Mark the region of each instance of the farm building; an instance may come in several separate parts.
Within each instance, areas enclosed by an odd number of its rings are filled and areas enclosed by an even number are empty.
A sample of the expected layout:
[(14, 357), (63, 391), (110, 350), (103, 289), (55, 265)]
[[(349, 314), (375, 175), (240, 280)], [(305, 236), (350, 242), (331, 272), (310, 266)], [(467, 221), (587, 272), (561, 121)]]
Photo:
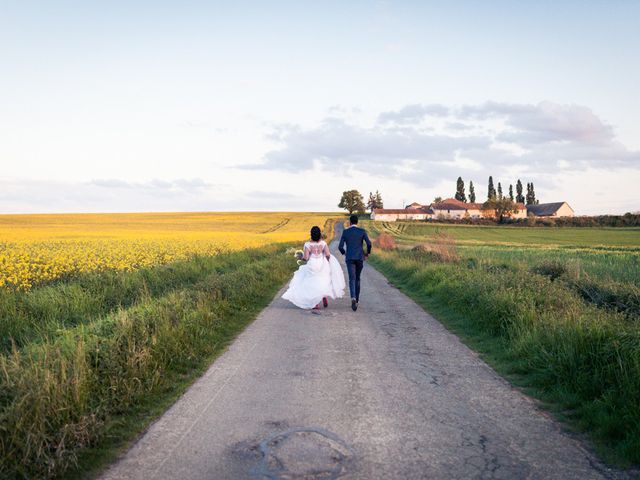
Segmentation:
[(414, 202), (411, 204), (406, 206), (405, 208), (408, 209), (416, 210), (424, 208), (423, 207), (423, 205), (416, 202)]
[[(405, 207), (405, 209), (374, 209), (371, 215), (371, 220), (386, 221), (413, 220), (448, 219), (479, 218), (492, 216), (492, 212), (482, 210), (482, 204), (478, 203), (465, 203), (453, 198), (449, 198), (429, 205), (423, 205), (415, 202)], [(526, 218), (527, 212), (524, 204), (518, 204), (518, 212), (512, 215), (513, 218)]]
[(533, 205), (527, 205), (527, 214), (539, 217), (573, 217), (575, 214), (573, 209), (569, 206), (567, 202), (556, 202), (554, 203), (549, 203)]
[(431, 217), (432, 213), (423, 208), (410, 208), (408, 207), (404, 209), (374, 209), (371, 214), (371, 219), (379, 221), (417, 220), (425, 220)]
[[(481, 203), (465, 203), (453, 198), (449, 198), (437, 203), (432, 204), (430, 207), (434, 213), (434, 218), (460, 219), (465, 218), (484, 218), (493, 216), (493, 211), (483, 211)], [(516, 212), (511, 215), (512, 218), (526, 218), (526, 209), (524, 204), (518, 202)]]
[(450, 198), (433, 204), (430, 206), (434, 213), (434, 218), (452, 218), (456, 219), (468, 217), (474, 218), (478, 218), (482, 217), (481, 204), (473, 203), (465, 203), (455, 199)]

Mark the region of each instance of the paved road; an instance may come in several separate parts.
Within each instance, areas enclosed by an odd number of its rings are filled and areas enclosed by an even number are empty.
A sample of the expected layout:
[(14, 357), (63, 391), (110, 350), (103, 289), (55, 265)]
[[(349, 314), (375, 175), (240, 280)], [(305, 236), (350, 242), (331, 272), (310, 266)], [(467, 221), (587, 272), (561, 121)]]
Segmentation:
[(621, 478), (620, 474), (606, 469), (575, 439), (564, 433), (558, 423), (537, 409), (533, 402), (508, 384), (432, 317), (391, 285), (374, 269), (365, 267), (361, 309), (352, 313), (347, 297), (318, 314), (298, 310), (278, 297), (167, 413), (154, 424), (126, 455), (103, 475), (104, 480), (127, 479), (349, 479), (584, 479)]

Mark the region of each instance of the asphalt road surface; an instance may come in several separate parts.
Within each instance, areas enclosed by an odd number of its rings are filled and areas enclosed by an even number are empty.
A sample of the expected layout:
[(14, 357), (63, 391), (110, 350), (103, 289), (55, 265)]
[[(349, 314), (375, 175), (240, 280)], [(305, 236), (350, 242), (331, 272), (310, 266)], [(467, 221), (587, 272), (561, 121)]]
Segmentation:
[(319, 313), (301, 311), (278, 296), (171, 409), (149, 428), (133, 447), (103, 474), (103, 479), (337, 479), (583, 479), (624, 478), (624, 474), (605, 468), (583, 444), (498, 375), (431, 316), (391, 285), (373, 268), (365, 266), (361, 304), (357, 312), (351, 312), (348, 295)]

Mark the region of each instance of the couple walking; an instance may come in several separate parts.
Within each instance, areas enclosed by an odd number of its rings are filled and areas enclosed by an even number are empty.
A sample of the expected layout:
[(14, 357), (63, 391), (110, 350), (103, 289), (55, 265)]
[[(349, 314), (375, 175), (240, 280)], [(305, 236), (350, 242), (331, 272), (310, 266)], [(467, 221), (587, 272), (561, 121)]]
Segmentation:
[[(329, 248), (325, 241), (321, 239), (321, 232), (319, 227), (315, 226), (311, 230), (311, 240), (304, 244), (303, 257), (307, 262), (295, 272), (288, 289), (282, 297), (297, 306), (304, 309), (319, 309), (321, 304), (328, 306), (328, 297), (334, 298), (343, 298), (345, 284), (343, 271), (337, 259), (330, 253)], [(358, 220), (357, 215), (350, 215), (350, 226), (343, 231), (339, 245), (339, 251), (344, 255), (349, 277), (349, 287), (351, 298), (351, 307), (353, 311), (357, 311), (360, 295), (361, 274), (364, 263), (371, 251), (372, 245), (365, 230), (357, 226)], [(363, 241), (368, 249), (365, 254), (363, 247)]]

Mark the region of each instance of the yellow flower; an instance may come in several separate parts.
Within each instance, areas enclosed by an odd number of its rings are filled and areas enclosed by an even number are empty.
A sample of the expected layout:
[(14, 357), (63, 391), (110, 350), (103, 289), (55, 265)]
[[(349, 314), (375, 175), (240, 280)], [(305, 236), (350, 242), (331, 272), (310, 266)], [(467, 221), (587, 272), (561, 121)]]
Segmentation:
[(263, 213), (155, 213), (133, 214), (72, 214), (50, 215), (0, 215), (0, 287), (28, 290), (34, 285), (56, 280), (69, 275), (91, 271), (118, 270), (128, 271), (190, 258), (195, 255), (216, 255), (221, 252), (244, 249), (278, 242), (305, 241), (312, 225), (323, 227), (328, 219), (340, 217), (333, 214), (285, 213)]

